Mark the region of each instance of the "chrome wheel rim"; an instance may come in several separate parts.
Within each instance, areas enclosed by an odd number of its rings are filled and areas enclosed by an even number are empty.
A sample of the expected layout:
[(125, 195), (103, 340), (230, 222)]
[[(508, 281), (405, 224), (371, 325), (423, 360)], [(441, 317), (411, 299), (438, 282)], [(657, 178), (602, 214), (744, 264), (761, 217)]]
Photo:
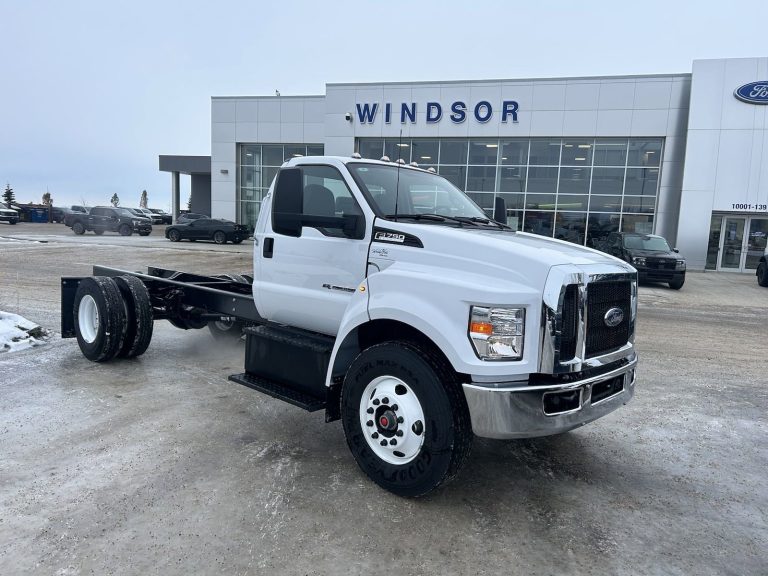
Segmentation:
[(394, 376), (387, 375), (376, 378), (369, 383), (363, 392), (360, 402), (359, 410), (360, 424), (366, 441), (373, 452), (381, 459), (391, 464), (400, 465), (406, 464), (416, 458), (423, 446), (425, 434), (425, 420), (422, 406), (414, 391), (402, 380)]

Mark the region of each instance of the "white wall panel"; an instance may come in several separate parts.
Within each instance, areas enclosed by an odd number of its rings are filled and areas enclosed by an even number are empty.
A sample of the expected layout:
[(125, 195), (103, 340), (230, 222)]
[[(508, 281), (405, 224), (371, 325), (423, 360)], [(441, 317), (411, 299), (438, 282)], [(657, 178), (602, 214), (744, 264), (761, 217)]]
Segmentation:
[(325, 136), (325, 123), (310, 122), (312, 123), (304, 123), (304, 142), (310, 144), (322, 144)]
[(275, 122), (264, 122), (259, 124), (258, 134), (260, 143), (277, 143), (281, 142), (281, 127), (279, 123)]
[(238, 123), (245, 122), (258, 122), (258, 100), (254, 99), (238, 99), (236, 102), (236, 120)]
[(597, 126), (597, 134), (600, 136), (612, 136), (625, 137), (629, 135), (632, 127), (632, 110), (605, 110), (601, 109), (598, 111)]
[(266, 99), (259, 101), (258, 117), (260, 122), (275, 123), (279, 123), (281, 118), (280, 110), (281, 104), (279, 98), (272, 98), (268, 100)]
[(239, 122), (236, 124), (235, 137), (236, 142), (243, 143), (252, 142), (250, 143), (255, 143), (259, 142), (259, 134), (258, 130), (259, 124), (258, 122)]
[(211, 136), (212, 142), (233, 142), (235, 138), (235, 123), (226, 122), (226, 123), (219, 122), (211, 124)]
[(287, 143), (305, 143), (303, 123), (282, 123), (280, 126), (280, 142)]
[(595, 136), (597, 127), (597, 116), (598, 114), (596, 110), (574, 110), (565, 112), (563, 123), (563, 136)]
[(629, 81), (604, 81), (600, 83), (599, 103), (598, 103), (600, 111), (609, 110), (627, 110), (633, 108), (635, 87), (635, 80)]
[(662, 81), (646, 79), (638, 79), (635, 85), (634, 109), (668, 109), (670, 106), (671, 98), (672, 80)]
[(352, 87), (340, 87), (328, 86), (325, 99), (325, 112), (335, 114), (349, 112), (354, 112), (355, 104), (355, 89)]
[(536, 81), (533, 87), (533, 99), (531, 105), (531, 109), (535, 111), (541, 111), (564, 110), (565, 104), (566, 83), (563, 83)]
[(212, 161), (214, 160), (218, 162), (235, 162), (236, 160), (237, 148), (235, 143), (231, 142), (223, 143), (217, 142), (213, 142), (211, 146), (211, 155)]
[(213, 188), (212, 190), (211, 213), (212, 218), (217, 218), (230, 220), (234, 221), (236, 218), (236, 202), (231, 200), (229, 201), (216, 199), (215, 201), (213, 198)]
[(688, 124), (689, 130), (716, 129), (720, 128), (723, 101), (722, 92), (724, 83), (725, 63), (720, 60), (703, 60), (693, 62), (693, 73), (692, 77), (689, 120)]
[(633, 110), (630, 136), (665, 136), (667, 132), (668, 109), (639, 109)]
[(236, 104), (234, 99), (219, 99), (213, 98), (211, 102), (211, 122), (236, 122)]
[(752, 156), (752, 130), (721, 130), (720, 135), (720, 143), (716, 163), (715, 192), (713, 210), (733, 210), (732, 203), (746, 202)]
[(304, 102), (298, 99), (280, 99), (280, 123), (304, 123)]
[(589, 83), (583, 83), (569, 82), (566, 87), (565, 106), (565, 110), (585, 110), (596, 111), (599, 105), (600, 84), (595, 82)]
[(688, 133), (686, 146), (685, 171), (683, 187), (684, 191), (689, 190), (695, 191), (702, 190), (709, 190), (714, 191), (714, 187), (720, 138), (719, 131), (711, 130), (695, 130)]
[(562, 132), (565, 112), (561, 110), (550, 110), (548, 111), (533, 111), (531, 122), (531, 136), (545, 136), (560, 135)]

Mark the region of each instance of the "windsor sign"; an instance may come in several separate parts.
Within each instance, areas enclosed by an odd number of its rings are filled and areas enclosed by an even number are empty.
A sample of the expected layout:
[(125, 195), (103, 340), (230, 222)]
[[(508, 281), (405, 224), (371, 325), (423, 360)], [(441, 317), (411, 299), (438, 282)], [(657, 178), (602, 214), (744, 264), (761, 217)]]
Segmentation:
[[(511, 100), (503, 100), (499, 109), (495, 111), (492, 103), (482, 99), (473, 105), (469, 105), (463, 101), (456, 101), (447, 105), (437, 102), (427, 102), (424, 107), (425, 113), (424, 117), (427, 124), (438, 123), (445, 117), (455, 124), (462, 124), (469, 117), (480, 123), (488, 123), (496, 114), (502, 123), (518, 122), (518, 102)], [(374, 124), (378, 116), (386, 123), (395, 122), (417, 124), (418, 112), (422, 111), (418, 102), (403, 102), (398, 106), (388, 102), (381, 105), (377, 103), (356, 103), (357, 118), (360, 124)]]

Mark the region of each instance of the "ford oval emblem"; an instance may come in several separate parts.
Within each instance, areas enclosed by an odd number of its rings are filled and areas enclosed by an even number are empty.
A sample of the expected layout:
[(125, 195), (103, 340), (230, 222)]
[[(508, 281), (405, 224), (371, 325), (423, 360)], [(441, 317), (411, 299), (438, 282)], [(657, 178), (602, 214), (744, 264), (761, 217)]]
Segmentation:
[(612, 328), (618, 326), (623, 321), (624, 317), (624, 313), (622, 309), (617, 307), (615, 307), (608, 310), (605, 315), (604, 320), (605, 325)]
[(734, 96), (738, 99), (745, 102), (755, 104), (768, 104), (768, 81), (759, 81), (746, 84), (741, 86), (734, 91)]

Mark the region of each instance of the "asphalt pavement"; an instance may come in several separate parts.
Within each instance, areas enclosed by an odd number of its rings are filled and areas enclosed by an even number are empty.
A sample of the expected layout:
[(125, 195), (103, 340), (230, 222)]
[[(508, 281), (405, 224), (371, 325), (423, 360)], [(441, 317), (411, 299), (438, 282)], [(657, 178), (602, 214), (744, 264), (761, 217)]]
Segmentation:
[[(148, 352), (138, 359), (96, 365), (83, 358), (75, 341), (54, 336), (44, 347), (0, 355), (0, 574), (527, 574), (671, 574), (768, 574), (768, 293), (751, 275), (691, 273), (680, 292), (658, 284), (640, 287), (637, 343), (641, 359), (636, 396), (630, 404), (602, 419), (564, 435), (520, 441), (476, 440), (469, 464), (455, 481), (422, 500), (400, 499), (380, 489), (360, 472), (348, 451), (340, 423), (325, 424), (322, 413), (308, 413), (227, 381), (227, 375), (242, 371), (243, 343), (217, 344), (205, 330), (181, 331), (159, 320)], [(58, 333), (60, 276), (89, 274), (94, 263), (140, 271), (151, 265), (203, 273), (250, 272), (252, 245), (170, 244), (157, 229), (151, 237), (75, 236), (58, 225), (0, 225), (0, 310), (18, 313)]]

